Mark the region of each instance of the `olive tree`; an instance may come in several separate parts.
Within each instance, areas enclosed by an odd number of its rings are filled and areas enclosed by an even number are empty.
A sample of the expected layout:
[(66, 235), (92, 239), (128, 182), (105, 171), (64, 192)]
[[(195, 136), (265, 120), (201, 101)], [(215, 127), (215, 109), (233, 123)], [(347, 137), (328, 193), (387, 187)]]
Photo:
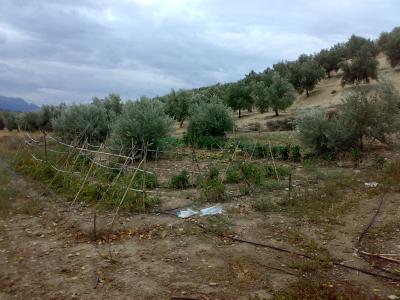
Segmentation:
[(290, 82), (295, 88), (299, 94), (302, 94), (304, 90), (309, 98), (309, 93), (313, 90), (319, 81), (324, 78), (325, 71), (319, 63), (312, 59), (308, 60), (298, 61), (297, 62), (289, 65), (289, 76), (288, 78)]
[(100, 106), (104, 108), (106, 112), (108, 122), (113, 123), (116, 119), (122, 112), (123, 108), (123, 103), (121, 97), (117, 94), (111, 94), (103, 99), (102, 99), (95, 97), (93, 99), (92, 103), (95, 105)]
[(17, 116), (18, 114), (14, 112), (4, 112), (3, 115), (5, 126), (9, 131), (18, 130), (19, 130), (17, 122)]
[(191, 142), (195, 142), (203, 137), (208, 136), (220, 138), (225, 137), (225, 133), (233, 129), (234, 123), (231, 110), (221, 102), (220, 98), (213, 97), (210, 103), (203, 102), (193, 107), (191, 114), (189, 118), (189, 123), (187, 133), (187, 137)]
[(341, 44), (336, 44), (336, 45), (329, 49), (324, 49), (319, 52), (315, 57), (315, 59), (325, 70), (327, 77), (330, 78), (331, 74), (332, 70), (333, 71), (337, 72), (340, 68), (339, 63), (343, 60), (344, 56), (344, 46)]
[(400, 97), (398, 93), (390, 82), (383, 80), (376, 88), (371, 91), (358, 87), (343, 99), (343, 103), (338, 112), (337, 116), (330, 119), (324, 111), (313, 111), (304, 115), (299, 119), (297, 128), (300, 134), (300, 138), (305, 145), (307, 145), (316, 152), (320, 154), (325, 153), (334, 153), (355, 148), (362, 150), (364, 140), (371, 142), (375, 140), (386, 143), (389, 135), (400, 130), (400, 108), (399, 110)]
[(396, 27), (392, 32), (388, 34), (386, 43), (383, 46), (384, 51), (387, 56), (390, 63), (392, 67), (394, 67), (400, 64), (400, 27)]
[(273, 75), (271, 85), (265, 89), (265, 97), (267, 101), (269, 107), (274, 110), (276, 116), (279, 116), (279, 110), (284, 110), (293, 104), (296, 98), (296, 94), (294, 89), (290, 82), (285, 78), (284, 78), (277, 73)]
[(370, 52), (368, 47), (362, 47), (355, 57), (350, 61), (345, 61), (340, 64), (343, 74), (341, 81), (341, 85), (344, 86), (347, 84), (362, 83), (362, 82), (369, 83), (371, 79), (377, 79), (377, 70), (378, 62), (375, 58)]
[(173, 124), (173, 120), (164, 112), (164, 104), (157, 100), (152, 100), (143, 96), (142, 98), (135, 102), (129, 101), (125, 104), (122, 114), (115, 122), (112, 127), (110, 138), (110, 143), (122, 149), (127, 154), (131, 151), (132, 147), (143, 147), (144, 145), (148, 145), (149, 149), (155, 149), (161, 145), (161, 140), (172, 130)]
[(378, 49), (374, 42), (369, 39), (354, 35), (352, 35), (346, 44), (347, 50), (347, 58), (351, 58), (355, 57), (362, 48), (367, 49), (370, 53), (371, 56), (376, 57), (378, 53)]
[(240, 81), (235, 83), (230, 84), (226, 97), (226, 101), (227, 105), (233, 109), (234, 111), (238, 111), (238, 115), (240, 119), (241, 116), (241, 110), (246, 109), (250, 110), (253, 106), (253, 99), (251, 96), (251, 90), (249, 85), (247, 85), (244, 81)]
[(181, 129), (183, 126), (183, 122), (188, 118), (192, 100), (192, 93), (182, 90), (175, 92), (173, 89), (170, 94), (167, 95), (166, 100), (165, 112), (177, 121), (178, 121)]
[(67, 141), (73, 140), (76, 138), (90, 141), (88, 142), (97, 143), (104, 142), (109, 132), (110, 128), (107, 117), (107, 113), (104, 107), (92, 104), (86, 105), (81, 104), (77, 105), (73, 105), (68, 107), (60, 113), (60, 115), (53, 120), (51, 125), (57, 135)]

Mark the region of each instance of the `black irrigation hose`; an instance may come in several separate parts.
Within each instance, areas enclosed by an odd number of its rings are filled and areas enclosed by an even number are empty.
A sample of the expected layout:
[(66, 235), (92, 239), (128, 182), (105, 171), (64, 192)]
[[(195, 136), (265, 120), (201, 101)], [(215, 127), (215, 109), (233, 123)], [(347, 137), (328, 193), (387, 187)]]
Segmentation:
[(361, 244), (364, 237), (367, 233), (374, 223), (377, 217), (380, 212), (382, 206), (386, 195), (386, 192), (381, 198), (378, 206), (376, 210), (369, 223), (362, 232), (359, 237), (356, 244), (356, 248), (359, 252), (361, 249)]
[[(290, 254), (309, 259), (316, 259), (308, 254), (300, 253), (295, 251), (291, 251), (287, 249), (271, 245), (261, 243), (247, 240), (222, 234), (220, 237), (226, 238), (236, 242), (244, 243), (252, 245), (258, 247), (266, 248), (281, 252)], [(339, 262), (331, 261), (332, 264), (336, 266), (355, 271), (369, 275), (389, 280), (397, 282), (400, 282), (400, 277), (396, 277), (388, 276), (377, 273), (367, 270), (347, 265)], [(207, 227), (200, 223), (193, 223), (197, 226), (202, 229), (206, 232), (213, 233), (212, 231), (207, 228)]]
[[(380, 212), (384, 202), (385, 197), (387, 193), (385, 193), (381, 198), (380, 200), (377, 208), (369, 223), (361, 233), (359, 237), (355, 246), (356, 249), (360, 257), (364, 259), (365, 261), (369, 262), (371, 261), (366, 258), (372, 257), (371, 256), (376, 258), (379, 259), (390, 262), (394, 262), (393, 261), (382, 256), (378, 255), (373, 255), (362, 250), (362, 241), (365, 236), (369, 230), (375, 222), (376, 219)], [(374, 269), (375, 268), (389, 274), (394, 275), (393, 271), (374, 265)]]

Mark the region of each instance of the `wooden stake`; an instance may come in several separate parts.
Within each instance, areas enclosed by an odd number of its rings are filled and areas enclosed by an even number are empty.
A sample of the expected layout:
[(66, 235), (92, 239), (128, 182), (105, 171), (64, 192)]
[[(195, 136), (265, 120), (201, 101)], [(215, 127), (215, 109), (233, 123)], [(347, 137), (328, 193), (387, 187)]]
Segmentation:
[(48, 159), (47, 146), (47, 141), (46, 137), (47, 135), (46, 131), (43, 131), (44, 144), (45, 154), (45, 160), (47, 163)]

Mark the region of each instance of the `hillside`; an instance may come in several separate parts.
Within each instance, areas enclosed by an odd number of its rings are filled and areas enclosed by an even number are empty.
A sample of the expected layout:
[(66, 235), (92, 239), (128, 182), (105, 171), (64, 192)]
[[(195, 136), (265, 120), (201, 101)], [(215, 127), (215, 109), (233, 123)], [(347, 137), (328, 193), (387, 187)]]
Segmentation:
[[(302, 111), (313, 108), (327, 108), (341, 104), (341, 99), (350, 91), (354, 89), (354, 87), (349, 85), (343, 88), (340, 85), (341, 78), (340, 74), (333, 74), (332, 78), (321, 80), (315, 89), (307, 99), (305, 94), (298, 96), (294, 104), (286, 112), (282, 112), (280, 118), (297, 115)], [(378, 71), (379, 76), (384, 76), (390, 80), (400, 92), (400, 68), (391, 68), (385, 55), (382, 53), (377, 56), (378, 62), (379, 60)], [(251, 123), (260, 122), (262, 126), (266, 121), (275, 117), (273, 112), (269, 112), (261, 114), (255, 110), (250, 113), (243, 112), (243, 117), (237, 120), (238, 127), (245, 127)], [(372, 85), (376, 84), (376, 80), (369, 83)]]
[(2, 96), (0, 96), (0, 110), (14, 111), (19, 112), (24, 112), (33, 111), (39, 109), (40, 107), (34, 104), (28, 102), (21, 98), (17, 98)]

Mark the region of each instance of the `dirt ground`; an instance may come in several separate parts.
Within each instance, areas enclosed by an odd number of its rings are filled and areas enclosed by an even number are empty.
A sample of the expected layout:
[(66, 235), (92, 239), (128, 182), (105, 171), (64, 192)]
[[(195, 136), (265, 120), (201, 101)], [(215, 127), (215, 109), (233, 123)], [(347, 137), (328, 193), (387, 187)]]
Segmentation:
[[(0, 299), (217, 299), (273, 299), (281, 290), (289, 290), (300, 280), (305, 279), (315, 281), (322, 280), (322, 288), (329, 290), (343, 290), (345, 294), (353, 294), (366, 299), (385, 299), (389, 296), (400, 296), (400, 283), (341, 268), (337, 266), (314, 270), (307, 260), (294, 255), (218, 237), (218, 228), (213, 232), (205, 232), (195, 224), (219, 224), (235, 236), (248, 240), (302, 253), (306, 253), (298, 239), (312, 240), (329, 251), (330, 255), (349, 265), (374, 271), (369, 262), (355, 254), (354, 246), (357, 238), (377, 208), (379, 195), (363, 199), (347, 211), (339, 224), (325, 227), (291, 218), (278, 213), (262, 214), (254, 211), (248, 204), (248, 199), (240, 199), (224, 204), (224, 217), (200, 217), (187, 220), (179, 219), (173, 214), (139, 214), (120, 217), (113, 233), (101, 232), (110, 218), (110, 214), (97, 215), (97, 239), (93, 240), (93, 214), (91, 208), (69, 205), (60, 196), (47, 192), (44, 188), (15, 174), (2, 161), (0, 175), (1, 201), (10, 205), (0, 219)], [(400, 193), (387, 194), (376, 224), (377, 228), (389, 218), (400, 215)], [(400, 235), (398, 231), (389, 239), (370, 238), (368, 242), (390, 253), (398, 253), (400, 249)], [(177, 196), (174, 203), (164, 204), (169, 207), (189, 204), (186, 198)]]

